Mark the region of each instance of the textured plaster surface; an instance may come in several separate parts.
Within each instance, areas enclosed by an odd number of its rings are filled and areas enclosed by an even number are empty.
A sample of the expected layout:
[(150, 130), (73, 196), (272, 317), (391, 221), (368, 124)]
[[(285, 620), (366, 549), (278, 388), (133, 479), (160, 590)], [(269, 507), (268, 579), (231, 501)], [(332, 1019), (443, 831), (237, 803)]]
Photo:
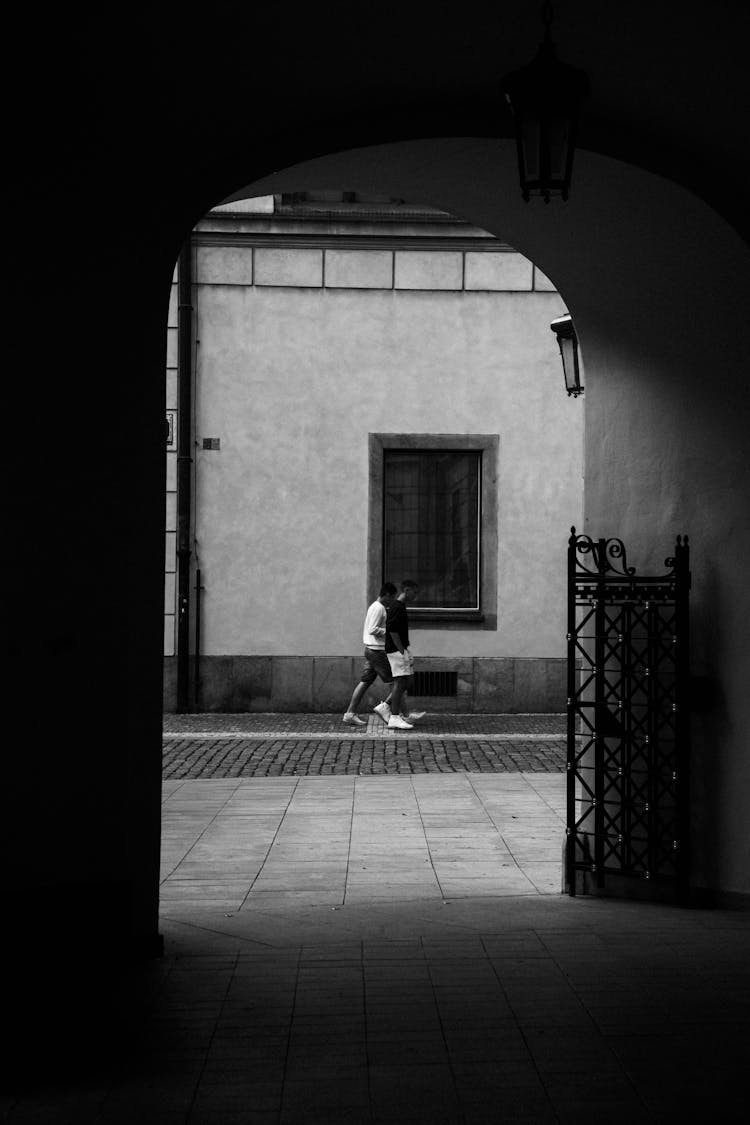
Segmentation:
[[(420, 628), (414, 642), (417, 653), (435, 656), (562, 656), (564, 651), (566, 532), (580, 518), (582, 406), (562, 393), (558, 358), (548, 323), (563, 307), (558, 294), (367, 292), (211, 286), (199, 296), (198, 447), (196, 465), (197, 528), (204, 585), (204, 650), (206, 654), (353, 655), (360, 650), (363, 611), (378, 591), (367, 589), (368, 436), (369, 432), (499, 434), (497, 632), (485, 633)], [(220, 451), (200, 449), (202, 436), (219, 436)]]

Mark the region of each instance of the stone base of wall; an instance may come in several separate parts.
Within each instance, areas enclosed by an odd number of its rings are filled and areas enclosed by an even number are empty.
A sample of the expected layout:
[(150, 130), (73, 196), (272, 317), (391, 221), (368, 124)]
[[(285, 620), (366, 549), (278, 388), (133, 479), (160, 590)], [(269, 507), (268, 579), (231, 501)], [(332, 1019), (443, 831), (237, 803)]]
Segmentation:
[[(198, 692), (191, 691), (195, 711), (233, 713), (263, 712), (270, 713), (298, 712), (329, 713), (343, 712), (357, 683), (363, 657), (213, 656), (200, 659)], [(416, 665), (420, 671), (454, 671), (458, 673), (456, 697), (412, 697), (414, 708), (461, 713), (563, 713), (566, 709), (566, 660), (562, 658), (434, 658), (418, 656)], [(176, 711), (176, 658), (165, 658), (164, 711)], [(361, 708), (374, 705), (386, 694), (379, 680)]]

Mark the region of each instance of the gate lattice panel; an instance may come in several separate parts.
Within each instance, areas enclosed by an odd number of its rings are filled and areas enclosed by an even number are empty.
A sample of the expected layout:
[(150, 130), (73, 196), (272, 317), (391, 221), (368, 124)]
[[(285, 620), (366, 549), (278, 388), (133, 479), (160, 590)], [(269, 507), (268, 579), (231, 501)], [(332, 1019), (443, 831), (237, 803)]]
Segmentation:
[(688, 594), (690, 583), (688, 539), (677, 536), (675, 556), (665, 559), (666, 573), (656, 577), (639, 576), (627, 565), (625, 547), (620, 539), (592, 539), (571, 529), (568, 552), (568, 638), (567, 815), (566, 880), (570, 895), (580, 890), (601, 891), (608, 883), (629, 884), (629, 889), (656, 897), (685, 897), (688, 877)]

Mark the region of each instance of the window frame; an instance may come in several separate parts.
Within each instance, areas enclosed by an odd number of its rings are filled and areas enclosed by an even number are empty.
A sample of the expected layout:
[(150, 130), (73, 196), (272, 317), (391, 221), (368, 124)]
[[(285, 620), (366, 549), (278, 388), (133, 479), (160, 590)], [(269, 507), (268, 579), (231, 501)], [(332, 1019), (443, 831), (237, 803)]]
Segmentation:
[(387, 580), (399, 583), (406, 576), (419, 582), (419, 575), (383, 575), (384, 473), (386, 451), (435, 451), (480, 453), (479, 508), (479, 609), (424, 608), (409, 606), (410, 625), (450, 629), (462, 628), (497, 629), (498, 547), (498, 471), (499, 435), (475, 434), (396, 434), (370, 433), (369, 438), (369, 516), (368, 539), (368, 595)]

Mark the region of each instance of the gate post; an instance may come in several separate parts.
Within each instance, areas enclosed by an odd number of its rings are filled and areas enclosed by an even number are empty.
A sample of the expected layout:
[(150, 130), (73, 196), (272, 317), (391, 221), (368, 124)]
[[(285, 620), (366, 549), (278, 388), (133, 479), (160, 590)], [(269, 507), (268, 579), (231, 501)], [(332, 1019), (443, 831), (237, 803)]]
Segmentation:
[(575, 851), (577, 846), (575, 804), (577, 771), (576, 766), (577, 749), (576, 736), (576, 609), (576, 529), (572, 526), (568, 544), (567, 567), (567, 730), (566, 794), (567, 798), (565, 858), (565, 886), (570, 896), (576, 896), (576, 885)]
[(688, 536), (677, 536), (674, 560), (675, 588), (676, 701), (676, 711), (675, 734), (677, 746), (676, 765), (677, 836), (675, 844), (677, 850), (676, 863), (677, 900), (687, 904), (689, 897), (691, 850), (690, 845), (690, 806), (689, 801), (690, 767), (689, 684), (690, 650), (688, 600), (691, 583)]
[(596, 588), (594, 657), (595, 723), (594, 762), (594, 820), (595, 830), (594, 849), (595, 883), (598, 888), (604, 887), (604, 792), (605, 728), (601, 718), (606, 683), (605, 668), (605, 651), (606, 597), (605, 576), (607, 568), (607, 540), (600, 537), (595, 554), (598, 573)]

